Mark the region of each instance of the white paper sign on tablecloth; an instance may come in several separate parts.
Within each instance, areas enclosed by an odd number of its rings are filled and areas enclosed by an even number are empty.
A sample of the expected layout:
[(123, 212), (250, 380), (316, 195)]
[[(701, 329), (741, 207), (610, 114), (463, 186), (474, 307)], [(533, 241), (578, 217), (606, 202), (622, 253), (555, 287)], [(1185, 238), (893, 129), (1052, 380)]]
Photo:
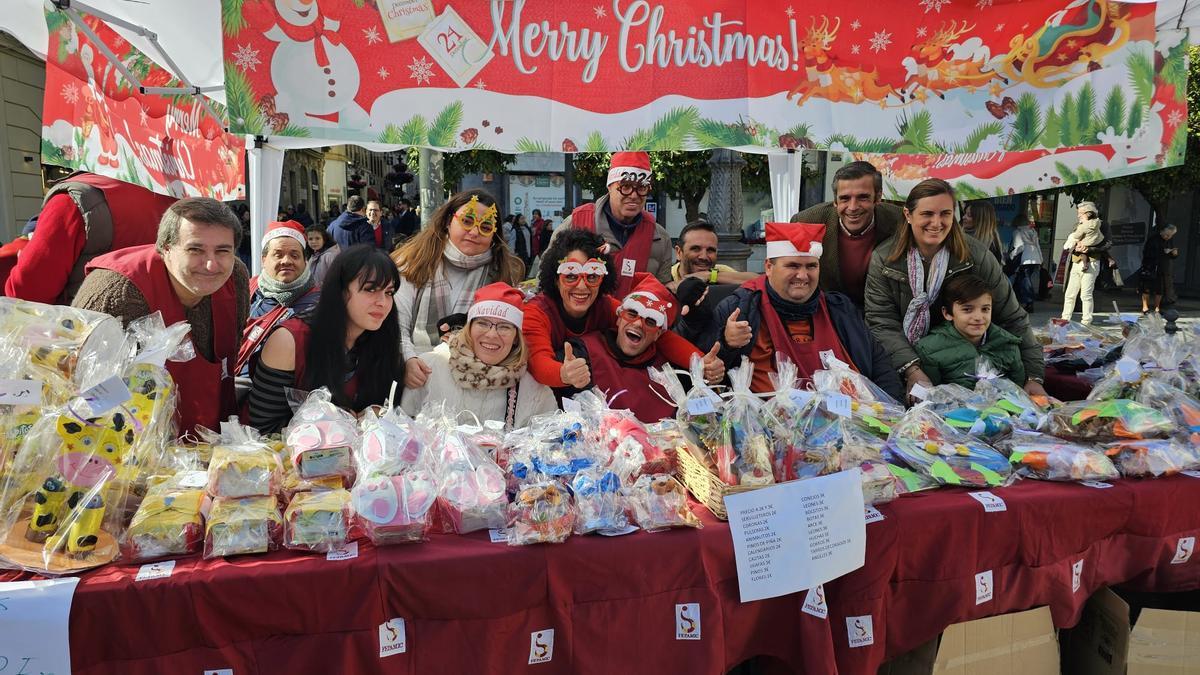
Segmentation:
[(0, 673), (52, 673), (56, 675), (69, 675), (71, 668), (69, 637), (69, 615), (74, 592), (79, 580), (76, 576), (59, 579), (0, 583)]
[(727, 496), (725, 500), (734, 547), (741, 601), (746, 602), (789, 594), (825, 583), (863, 566), (865, 554), (865, 527), (861, 471), (853, 469), (828, 476), (783, 484)]

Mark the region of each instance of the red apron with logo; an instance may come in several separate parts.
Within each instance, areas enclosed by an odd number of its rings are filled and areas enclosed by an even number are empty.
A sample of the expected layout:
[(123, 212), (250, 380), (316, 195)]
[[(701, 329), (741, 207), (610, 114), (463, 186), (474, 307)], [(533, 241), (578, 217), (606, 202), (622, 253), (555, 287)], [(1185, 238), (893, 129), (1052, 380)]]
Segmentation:
[[(617, 286), (613, 293), (618, 298), (624, 298), (634, 287), (634, 275), (639, 272), (647, 272), (648, 262), (656, 229), (654, 216), (643, 209), (640, 222), (624, 245), (611, 256), (618, 279)], [(595, 215), (595, 203), (579, 206), (571, 215), (571, 224), (573, 228), (596, 232)]]
[[(297, 388), (310, 389), (310, 385), (304, 381), (306, 369), (306, 360), (311, 328), (304, 320), (293, 317), (281, 323), (278, 327), (286, 329), (292, 334), (295, 346), (295, 383)], [(357, 371), (344, 385), (344, 391), (348, 399), (355, 400), (357, 393)]]
[(661, 368), (667, 361), (654, 345), (649, 348), (654, 354), (637, 366), (621, 364), (613, 354), (603, 333), (592, 332), (580, 337), (587, 351), (593, 384), (599, 387), (612, 400), (611, 405), (614, 409), (628, 409), (643, 423), (654, 423), (666, 418), (674, 418), (676, 411), (675, 406), (666, 402), (669, 398), (666, 392), (651, 380), (647, 368), (652, 367)]
[(828, 351), (841, 361), (856, 368), (840, 339), (830, 319), (823, 292), (819, 291), (819, 307), (812, 317), (812, 341), (805, 343), (797, 342), (791, 337), (778, 314), (770, 302), (766, 289), (767, 282), (765, 275), (744, 283), (743, 288), (760, 291), (761, 322), (760, 330), (766, 328), (776, 353), (786, 356), (797, 366), (798, 374), (802, 381), (808, 381), (816, 370), (824, 369), (820, 356), (821, 352)]
[[(238, 352), (239, 332), (237, 327), (235, 283), (232, 274), (222, 287), (211, 296), (213, 351), (215, 361), (211, 362), (199, 355), (186, 362), (167, 361), (166, 366), (179, 390), (177, 409), (180, 435), (191, 432), (197, 424), (216, 430), (221, 420), (237, 413), (233, 366)], [(165, 265), (152, 243), (118, 250), (96, 258), (88, 265), (88, 269), (106, 269), (119, 273), (135, 285), (153, 311), (160, 311), (167, 326), (186, 320), (185, 309), (175, 292)]]

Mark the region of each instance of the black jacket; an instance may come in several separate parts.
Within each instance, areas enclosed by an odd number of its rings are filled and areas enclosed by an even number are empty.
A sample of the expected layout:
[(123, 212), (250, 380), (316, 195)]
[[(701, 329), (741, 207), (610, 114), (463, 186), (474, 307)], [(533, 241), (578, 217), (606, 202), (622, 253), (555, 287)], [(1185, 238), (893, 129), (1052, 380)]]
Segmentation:
[[(721, 303), (710, 320), (698, 316), (695, 322), (679, 322), (676, 327), (678, 332), (705, 353), (720, 339), (722, 344), (719, 354), (727, 369), (739, 366), (742, 356), (749, 356), (761, 328), (761, 292), (740, 287)], [(856, 306), (847, 295), (836, 292), (823, 292), (832, 324), (855, 366), (865, 376), (898, 401), (903, 400), (904, 390), (887, 354), (870, 333)], [(738, 319), (748, 321), (752, 331), (751, 341), (740, 349), (733, 349), (723, 344), (723, 334), (725, 323), (736, 307), (741, 310)]]

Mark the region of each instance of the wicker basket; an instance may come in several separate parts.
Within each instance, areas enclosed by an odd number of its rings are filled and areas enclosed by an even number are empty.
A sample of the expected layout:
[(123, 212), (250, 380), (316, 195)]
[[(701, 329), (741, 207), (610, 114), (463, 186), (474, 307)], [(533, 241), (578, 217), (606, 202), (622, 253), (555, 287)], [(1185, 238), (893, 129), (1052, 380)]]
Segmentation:
[(692, 451), (703, 453), (688, 441), (688, 447), (680, 447), (676, 453), (677, 461), (677, 475), (695, 498), (709, 509), (715, 517), (723, 521), (727, 520), (727, 513), (724, 501), (725, 496), (755, 489), (760, 486), (732, 486), (724, 482), (697, 459)]

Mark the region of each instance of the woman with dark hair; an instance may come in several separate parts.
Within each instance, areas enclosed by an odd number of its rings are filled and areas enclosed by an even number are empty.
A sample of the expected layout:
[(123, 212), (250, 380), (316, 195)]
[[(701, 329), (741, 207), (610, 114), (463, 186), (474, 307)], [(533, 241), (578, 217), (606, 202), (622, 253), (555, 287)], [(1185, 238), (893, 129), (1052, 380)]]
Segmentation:
[(370, 244), (359, 244), (342, 251), (329, 268), (315, 312), (307, 321), (295, 318), (283, 322), (268, 337), (260, 355), (249, 363), (252, 385), (248, 403), (250, 424), (265, 434), (276, 432), (288, 424), (293, 415), (285, 392), (288, 387), (309, 391), (322, 387), (328, 388), (335, 404), (356, 412), (385, 402), (393, 382), (401, 379), (398, 320), (393, 296), (400, 281), (398, 271), (386, 253)]
[[(544, 254), (538, 277), (540, 291), (526, 305), (522, 330), (530, 351), (529, 371), (536, 380), (552, 388), (573, 387), (581, 390), (590, 384), (591, 378), (586, 361), (576, 358), (566, 339), (597, 331), (604, 331), (614, 326), (620, 301), (611, 295), (617, 281), (611, 261), (600, 252), (606, 241), (600, 236), (586, 230), (568, 229), (556, 236)], [(669, 362), (680, 367), (688, 367), (693, 356), (704, 356), (689, 342), (674, 332), (667, 332), (659, 339), (658, 346)], [(642, 278), (635, 274), (635, 284)], [(672, 295), (666, 302), (676, 302)]]
[(1142, 265), (1139, 276), (1139, 291), (1141, 295), (1144, 314), (1154, 311), (1159, 312), (1164, 305), (1168, 307), (1176, 302), (1174, 283), (1173, 261), (1179, 254), (1178, 248), (1174, 246), (1173, 238), (1177, 231), (1176, 225), (1168, 224), (1161, 228), (1157, 228), (1150, 233), (1144, 246)]
[(998, 261), (981, 242), (967, 236), (955, 218), (955, 195), (952, 187), (941, 179), (928, 179), (917, 184), (910, 193), (904, 208), (905, 223), (894, 236), (878, 246), (872, 255), (866, 281), (865, 314), (869, 327), (891, 356), (893, 364), (905, 379), (907, 393), (918, 383), (931, 387), (930, 378), (923, 372), (914, 345), (944, 318), (931, 310), (937, 307), (944, 283), (955, 276), (969, 272), (981, 277), (994, 294), (993, 323), (1021, 339), (1021, 352), (1027, 380), (1021, 383), (1030, 395), (1046, 395), (1042, 385), (1045, 369), (1041, 346), (1034, 339), (1026, 313), (1022, 310)]
[(469, 190), (455, 194), (434, 213), (430, 224), (391, 255), (402, 277), (396, 293), (402, 351), (405, 363), (405, 385), (414, 388), (422, 386), (429, 377), (430, 366), (419, 358), (441, 343), (437, 322), (442, 318), (467, 312), (477, 289), (497, 281), (516, 286), (524, 277), (524, 263), (512, 254), (498, 230), (500, 221), (495, 199), (484, 190)]

